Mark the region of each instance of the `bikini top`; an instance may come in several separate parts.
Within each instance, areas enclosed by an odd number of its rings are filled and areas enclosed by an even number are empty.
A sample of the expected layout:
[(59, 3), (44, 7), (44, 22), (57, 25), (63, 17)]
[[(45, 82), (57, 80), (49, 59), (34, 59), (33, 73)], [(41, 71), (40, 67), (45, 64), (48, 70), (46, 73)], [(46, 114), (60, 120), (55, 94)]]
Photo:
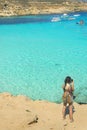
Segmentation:
[(64, 92), (67, 92), (72, 93), (72, 84), (67, 83), (65, 87), (64, 88)]

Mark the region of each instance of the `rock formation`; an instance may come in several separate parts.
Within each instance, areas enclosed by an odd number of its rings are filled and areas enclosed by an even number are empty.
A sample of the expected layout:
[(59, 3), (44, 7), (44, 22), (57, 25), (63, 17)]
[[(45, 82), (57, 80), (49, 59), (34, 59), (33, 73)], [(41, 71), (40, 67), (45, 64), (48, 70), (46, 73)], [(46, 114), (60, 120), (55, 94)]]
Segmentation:
[(75, 1), (69, 0), (0, 0), (0, 16), (10, 16), (23, 15), (38, 14), (43, 14), (58, 13), (64, 13), (76, 11), (87, 11), (87, 3), (85, 2), (83, 2), (80, 0), (81, 1), (77, 0), (78, 1), (74, 0)]

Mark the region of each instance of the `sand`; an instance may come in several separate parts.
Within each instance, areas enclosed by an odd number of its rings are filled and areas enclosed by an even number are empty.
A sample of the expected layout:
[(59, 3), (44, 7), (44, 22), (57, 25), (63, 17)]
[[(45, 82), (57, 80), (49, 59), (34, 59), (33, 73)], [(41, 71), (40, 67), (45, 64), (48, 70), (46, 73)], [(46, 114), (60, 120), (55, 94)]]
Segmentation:
[(73, 115), (74, 117), (74, 122), (72, 123), (70, 123), (69, 117), (68, 113), (65, 120), (62, 119), (62, 103), (60, 104), (52, 103), (45, 101), (34, 101), (25, 96), (20, 95), (16, 96), (14, 96), (8, 93), (1, 93), (0, 96), (0, 130), (87, 130), (87, 105), (80, 105), (76, 103), (74, 103), (74, 111)]

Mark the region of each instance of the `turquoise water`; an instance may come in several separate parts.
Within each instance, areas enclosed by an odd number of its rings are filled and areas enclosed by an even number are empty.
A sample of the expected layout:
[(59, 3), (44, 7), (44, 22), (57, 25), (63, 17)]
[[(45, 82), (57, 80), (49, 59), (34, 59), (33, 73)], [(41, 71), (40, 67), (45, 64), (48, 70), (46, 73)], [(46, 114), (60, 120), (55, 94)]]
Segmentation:
[[(87, 103), (87, 82), (86, 84), (87, 78), (87, 13), (85, 12), (80, 12), (76, 13), (72, 13), (67, 15), (65, 14), (48, 15), (28, 16), (16, 17), (0, 18), (0, 92), (6, 92), (4, 91), (10, 92), (15, 95), (22, 94), (28, 96), (33, 99), (36, 100), (36, 99), (52, 101), (53, 102), (62, 102), (61, 97), (63, 92), (61, 87), (64, 81), (64, 78), (68, 75), (69, 75), (74, 79), (75, 87), (76, 102), (82, 102)], [(85, 20), (83, 25), (75, 24), (81, 20), (81, 19)], [(52, 21), (54, 20), (56, 16), (57, 20), (58, 21)]]

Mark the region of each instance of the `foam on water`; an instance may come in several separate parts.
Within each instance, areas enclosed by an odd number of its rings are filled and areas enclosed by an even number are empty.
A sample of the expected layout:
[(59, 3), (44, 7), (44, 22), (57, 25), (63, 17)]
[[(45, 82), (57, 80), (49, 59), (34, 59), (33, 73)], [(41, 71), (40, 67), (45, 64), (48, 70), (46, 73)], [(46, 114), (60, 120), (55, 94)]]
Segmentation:
[[(34, 99), (47, 100), (55, 102), (61, 102), (61, 97), (63, 92), (61, 87), (66, 76), (69, 75), (74, 79), (75, 85), (75, 91), (76, 99), (74, 99), (78, 102), (83, 102), (87, 103), (87, 83), (86, 85), (87, 77), (87, 14), (85, 11), (84, 13), (78, 12), (80, 13), (73, 13), (65, 15), (61, 14), (62, 15), (47, 15), (16, 17), (15, 19), (14, 17), (10, 18), (0, 18), (0, 92), (8, 91), (15, 95), (20, 94), (26, 95)], [(83, 26), (75, 23), (82, 19), (86, 22)], [(53, 17), (57, 17), (61, 20), (55, 22), (51, 22), (51, 21)]]

